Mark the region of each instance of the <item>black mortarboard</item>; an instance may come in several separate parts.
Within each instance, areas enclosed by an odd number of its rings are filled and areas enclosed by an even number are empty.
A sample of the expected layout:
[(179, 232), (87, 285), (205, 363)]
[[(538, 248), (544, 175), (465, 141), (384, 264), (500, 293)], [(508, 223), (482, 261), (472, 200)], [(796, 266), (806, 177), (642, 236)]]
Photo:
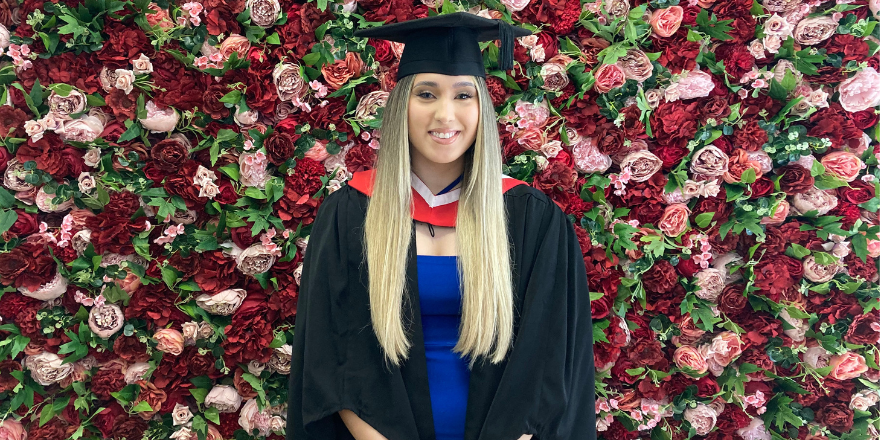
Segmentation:
[(502, 20), (488, 19), (470, 13), (458, 12), (354, 31), (354, 36), (388, 40), (406, 44), (398, 67), (397, 79), (417, 73), (437, 73), (449, 75), (471, 75), (486, 78), (485, 68), (478, 42), (500, 39), (499, 66), (500, 70), (510, 70), (513, 66), (513, 46), (514, 38), (530, 35), (532, 31), (510, 25)]

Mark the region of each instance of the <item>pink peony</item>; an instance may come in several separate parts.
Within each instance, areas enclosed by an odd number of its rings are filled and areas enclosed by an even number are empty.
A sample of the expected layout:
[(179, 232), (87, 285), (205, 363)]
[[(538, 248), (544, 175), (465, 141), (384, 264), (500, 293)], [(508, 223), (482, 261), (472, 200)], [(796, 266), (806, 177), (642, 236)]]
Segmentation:
[(611, 90), (623, 86), (626, 80), (626, 76), (623, 70), (616, 64), (604, 64), (594, 71), (594, 79), (595, 77), (594, 89), (599, 93), (606, 93)]
[(184, 338), (181, 332), (172, 328), (165, 329), (161, 329), (156, 332), (153, 337), (158, 343), (156, 349), (176, 356), (182, 353), (184, 346)]
[(672, 6), (668, 8), (655, 10), (651, 16), (650, 23), (654, 32), (659, 36), (664, 38), (669, 37), (676, 33), (682, 22), (684, 13), (684, 9), (680, 6)]
[(856, 112), (880, 105), (880, 75), (873, 67), (867, 67), (857, 73), (853, 76), (841, 82), (838, 88), (840, 95), (839, 101), (844, 110), (851, 112)]
[(832, 369), (829, 376), (837, 380), (850, 380), (858, 377), (869, 370), (864, 357), (851, 351), (848, 351), (841, 355), (832, 356), (830, 360), (830, 365)]
[(715, 87), (715, 84), (712, 79), (712, 75), (707, 72), (699, 70), (689, 71), (686, 77), (678, 81), (678, 87), (679, 99), (690, 99), (706, 97), (710, 94)]
[(843, 151), (839, 151), (830, 153), (823, 157), (820, 162), (825, 168), (828, 173), (848, 182), (855, 181), (864, 165), (862, 161), (854, 153)]
[(11, 418), (0, 421), (0, 440), (27, 440), (27, 433), (20, 422)]

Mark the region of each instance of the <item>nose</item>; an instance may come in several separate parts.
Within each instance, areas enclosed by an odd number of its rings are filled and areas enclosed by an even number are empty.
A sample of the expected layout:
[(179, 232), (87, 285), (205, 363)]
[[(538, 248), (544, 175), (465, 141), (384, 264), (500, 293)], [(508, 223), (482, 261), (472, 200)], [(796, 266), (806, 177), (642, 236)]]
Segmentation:
[(454, 100), (450, 98), (437, 99), (437, 107), (435, 113), (435, 119), (439, 122), (445, 123), (450, 122), (454, 120), (455, 111), (454, 104)]

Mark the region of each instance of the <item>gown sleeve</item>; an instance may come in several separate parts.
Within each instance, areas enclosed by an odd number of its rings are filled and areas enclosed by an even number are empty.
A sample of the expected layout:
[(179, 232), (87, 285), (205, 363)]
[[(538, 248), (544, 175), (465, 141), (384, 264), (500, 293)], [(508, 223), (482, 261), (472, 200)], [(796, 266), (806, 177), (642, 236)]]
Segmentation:
[(288, 403), (287, 440), (328, 439), (348, 439), (353, 438), (335, 413), (346, 407), (344, 373), (348, 340), (342, 335), (345, 331), (335, 305), (349, 282), (349, 276), (345, 262), (347, 252), (345, 234), (348, 229), (348, 191), (344, 188), (325, 197), (318, 210), (304, 258), (293, 340)]
[(536, 438), (540, 440), (579, 440), (596, 438), (595, 402), (595, 369), (594, 365), (591, 309), (586, 270), (581, 249), (572, 225), (567, 216), (555, 205), (549, 209), (551, 217), (542, 242), (539, 247), (528, 288), (542, 290), (542, 320), (543, 372)]

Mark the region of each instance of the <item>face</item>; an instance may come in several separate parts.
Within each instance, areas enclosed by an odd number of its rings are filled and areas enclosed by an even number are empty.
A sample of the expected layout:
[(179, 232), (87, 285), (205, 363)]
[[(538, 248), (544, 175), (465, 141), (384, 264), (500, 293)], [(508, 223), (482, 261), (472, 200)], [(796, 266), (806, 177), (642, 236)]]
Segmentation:
[(474, 78), (470, 76), (453, 76), (431, 73), (421, 73), (415, 75), (413, 87), (408, 101), (408, 118), (409, 136), (413, 166), (421, 168), (463, 164), (464, 154), (475, 141), (480, 116), (479, 103)]

